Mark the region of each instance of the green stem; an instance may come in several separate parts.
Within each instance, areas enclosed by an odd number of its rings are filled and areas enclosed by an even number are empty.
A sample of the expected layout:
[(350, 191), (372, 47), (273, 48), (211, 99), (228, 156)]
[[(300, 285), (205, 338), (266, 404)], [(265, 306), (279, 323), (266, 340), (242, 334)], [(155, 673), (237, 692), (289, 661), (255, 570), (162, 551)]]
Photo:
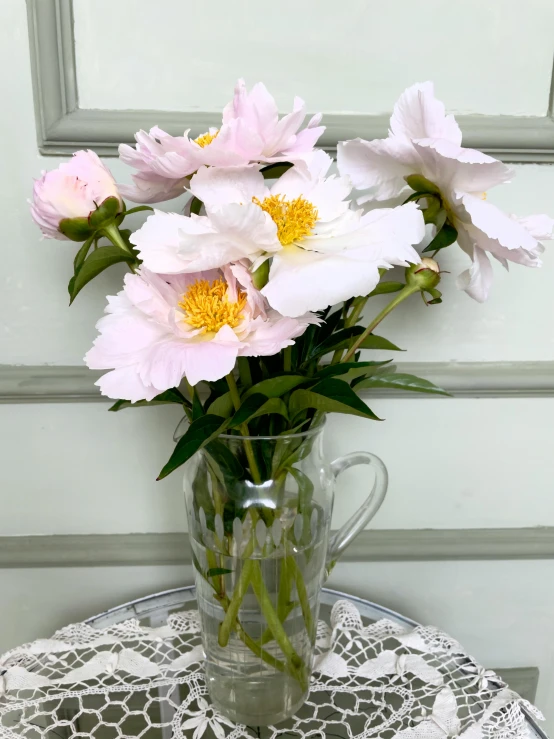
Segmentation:
[(351, 346), (342, 360), (342, 362), (348, 362), (354, 355), (358, 348), (363, 342), (389, 313), (408, 297), (416, 292), (420, 292), (420, 288), (416, 286), (406, 285), (376, 317), (369, 325), (362, 334), (359, 335)]
[(306, 588), (302, 574), (295, 560), (291, 557), (296, 587), (306, 628), (311, 643), (315, 637), (314, 624)]
[(102, 228), (102, 233), (111, 241), (114, 246), (118, 247), (128, 254), (134, 257), (131, 250), (125, 242), (119, 231), (118, 227), (113, 222), (108, 225)]
[(292, 645), (274, 608), (264, 582), (259, 560), (248, 560), (253, 563), (251, 574), (251, 584), (267, 623), (272, 632), (275, 639), (286, 658), (293, 668), (298, 669), (302, 667), (303, 663), (301, 657), (297, 654)]
[[(258, 485), (262, 483), (262, 479), (259, 470), (250, 438), (245, 438), (244, 441), (245, 450), (254, 483)], [(237, 411), (240, 407), (241, 403), (239, 394), (235, 379), (232, 373), (229, 373), (226, 378), (233, 404)], [(247, 423), (243, 423), (239, 427), (241, 433), (243, 437), (249, 437), (249, 431)]]
[(292, 368), (292, 348), (293, 347), (289, 346), (284, 349), (283, 353), (284, 369), (285, 372), (290, 372)]
[(140, 205), (142, 206), (137, 206), (127, 210), (124, 213), (125, 216), (135, 213), (143, 211), (155, 211), (153, 210), (155, 209), (150, 206), (146, 205)]
[(218, 642), (221, 647), (225, 647), (228, 643), (231, 631), (234, 627), (242, 601), (246, 593), (250, 583), (255, 562), (253, 559), (244, 559), (242, 569), (239, 578), (236, 584), (225, 615), (224, 619), (219, 628)]
[[(369, 298), (369, 296), (356, 298), (352, 306), (352, 311), (349, 316), (345, 317), (344, 324), (345, 328), (353, 326), (357, 323), (364, 308)], [(340, 363), (344, 349), (337, 349), (334, 353), (331, 362), (332, 365)]]

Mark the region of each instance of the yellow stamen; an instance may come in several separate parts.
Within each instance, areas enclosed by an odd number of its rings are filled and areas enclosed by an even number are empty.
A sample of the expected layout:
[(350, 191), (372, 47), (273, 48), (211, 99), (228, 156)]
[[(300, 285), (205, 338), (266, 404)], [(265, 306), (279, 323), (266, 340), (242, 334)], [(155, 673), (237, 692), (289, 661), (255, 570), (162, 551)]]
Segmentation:
[(487, 200), (487, 192), (485, 191), (481, 193), (481, 198), (484, 202), (485, 201)]
[(212, 143), (212, 141), (219, 135), (219, 129), (214, 133), (207, 132), (194, 139), (194, 140), (199, 146), (203, 148)]
[(229, 302), (227, 295), (227, 284), (221, 279), (216, 279), (211, 283), (207, 280), (196, 280), (187, 290), (178, 305), (185, 313), (185, 321), (193, 328), (201, 329), (205, 332), (216, 332), (225, 325), (234, 328), (238, 326), (242, 318), (241, 314), (245, 306), (247, 297), (245, 293), (239, 291), (237, 301)]
[(254, 196), (253, 202), (261, 207), (264, 211), (268, 213), (277, 226), (277, 233), (280, 243), (284, 246), (294, 243), (309, 235), (317, 222), (318, 216), (317, 208), (311, 203), (300, 196), (293, 200), (286, 200), (283, 195), (272, 195), (261, 201)]

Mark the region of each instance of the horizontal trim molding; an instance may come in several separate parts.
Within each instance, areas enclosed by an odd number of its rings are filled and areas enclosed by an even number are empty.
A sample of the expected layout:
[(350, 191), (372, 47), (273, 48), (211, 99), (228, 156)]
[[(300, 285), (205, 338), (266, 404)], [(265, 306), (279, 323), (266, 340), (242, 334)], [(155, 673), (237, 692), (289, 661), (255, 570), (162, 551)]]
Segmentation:
[[(109, 110), (79, 109), (78, 104), (78, 91), (74, 49), (75, 45), (72, 0), (27, 0), (29, 35), (39, 151), (46, 155), (68, 155), (81, 148), (91, 148), (106, 156), (116, 156), (119, 143), (133, 143), (135, 131), (157, 125), (172, 134), (179, 135), (188, 127), (194, 137), (220, 122), (216, 114), (199, 111), (178, 112), (143, 110)], [(460, 115), (457, 119), (464, 134), (464, 145), (482, 150), (508, 162), (554, 162), (554, 123), (550, 99), (549, 115), (537, 117), (514, 116)], [(333, 151), (338, 141), (358, 137), (373, 139), (387, 136), (389, 115), (325, 114), (326, 131), (319, 143), (329, 151)]]
[[(521, 362), (465, 363), (461, 362), (397, 363), (398, 371), (417, 375), (429, 380), (448, 391), (455, 397), (554, 397), (554, 362)], [(99, 401), (111, 402), (100, 394), (94, 383), (103, 372), (90, 370), (84, 366), (22, 366), (0, 365), (0, 403), (79, 402)], [(443, 399), (438, 396), (384, 389), (368, 391), (367, 395), (373, 397), (407, 397), (415, 399)]]
[[(448, 561), (453, 560), (535, 560), (554, 559), (554, 527), (488, 529), (366, 530), (359, 535), (341, 558), (342, 562)], [(146, 565), (191, 565), (191, 550), (188, 535), (183, 533), (132, 533), (126, 534), (58, 535), (46, 536), (0, 536), (0, 568), (34, 568), (131, 566)]]

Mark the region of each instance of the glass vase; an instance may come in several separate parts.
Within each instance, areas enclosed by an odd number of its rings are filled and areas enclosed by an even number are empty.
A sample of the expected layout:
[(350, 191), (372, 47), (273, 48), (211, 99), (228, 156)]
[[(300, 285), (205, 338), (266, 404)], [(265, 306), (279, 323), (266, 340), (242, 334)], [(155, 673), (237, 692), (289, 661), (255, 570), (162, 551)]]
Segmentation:
[[(329, 463), (322, 451), (323, 425), (306, 432), (269, 437), (222, 435), (198, 452), (185, 465), (185, 495), (204, 648), (206, 681), (214, 707), (234, 722), (259, 726), (277, 723), (294, 714), (306, 700), (310, 680), (321, 587), (338, 557), (376, 513), (383, 501), (387, 486), (387, 471), (381, 460), (369, 452), (356, 452)], [(358, 463), (374, 467), (374, 480), (364, 504), (338, 532), (330, 533), (335, 481), (340, 472)]]

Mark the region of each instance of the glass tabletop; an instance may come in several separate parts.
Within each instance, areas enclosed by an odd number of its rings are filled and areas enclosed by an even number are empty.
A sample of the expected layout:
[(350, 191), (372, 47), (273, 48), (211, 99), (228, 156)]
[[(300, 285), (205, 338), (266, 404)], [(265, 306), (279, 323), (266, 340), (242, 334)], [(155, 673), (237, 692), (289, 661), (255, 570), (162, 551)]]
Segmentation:
[[(138, 619), (142, 624), (155, 627), (165, 624), (170, 613), (196, 609), (196, 598), (194, 585), (180, 588), (151, 595), (116, 607), (87, 619), (86, 623), (96, 628), (105, 628), (132, 618)], [(320, 618), (329, 622), (332, 607), (338, 600), (346, 599), (355, 604), (365, 623), (370, 623), (385, 618), (402, 626), (415, 627), (419, 625), (416, 621), (382, 606), (352, 595), (337, 591), (323, 588), (321, 596)], [(535, 722), (531, 716), (527, 716), (529, 736), (541, 739), (549, 739)]]

